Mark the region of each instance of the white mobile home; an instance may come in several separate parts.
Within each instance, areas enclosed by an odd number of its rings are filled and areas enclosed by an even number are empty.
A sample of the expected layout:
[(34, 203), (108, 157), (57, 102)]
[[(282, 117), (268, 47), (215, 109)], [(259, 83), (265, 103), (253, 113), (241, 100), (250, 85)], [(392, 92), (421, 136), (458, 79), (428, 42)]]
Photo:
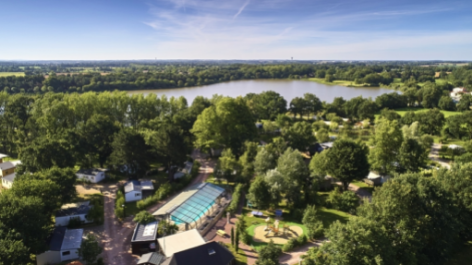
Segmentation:
[(82, 169), (77, 172), (76, 173), (77, 178), (87, 180), (93, 183), (97, 183), (103, 180), (106, 176), (105, 172), (109, 170), (105, 169)]
[(37, 265), (42, 265), (59, 263), (65, 261), (79, 258), (78, 254), (78, 250), (81, 246), (83, 234), (83, 229), (72, 229), (70, 230), (65, 227), (56, 227), (53, 233), (48, 241), (49, 250), (41, 254), (36, 256), (37, 261)]
[(132, 181), (127, 182), (124, 187), (125, 195), (125, 201), (128, 202), (137, 201), (142, 199), (142, 187), (140, 182), (136, 180), (132, 180)]

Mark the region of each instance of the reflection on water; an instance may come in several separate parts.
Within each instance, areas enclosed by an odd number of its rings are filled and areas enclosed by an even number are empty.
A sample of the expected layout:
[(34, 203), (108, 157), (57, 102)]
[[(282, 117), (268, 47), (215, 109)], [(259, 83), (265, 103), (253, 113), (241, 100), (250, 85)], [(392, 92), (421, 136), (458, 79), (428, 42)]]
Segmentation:
[(197, 96), (203, 96), (209, 98), (216, 94), (233, 97), (244, 96), (249, 93), (259, 93), (270, 90), (277, 92), (285, 98), (288, 104), (294, 97), (301, 97), (306, 93), (310, 93), (314, 94), (323, 101), (332, 102), (335, 97), (342, 97), (345, 99), (350, 99), (357, 96), (370, 97), (374, 98), (382, 94), (394, 92), (393, 90), (384, 88), (356, 87), (348, 87), (333, 85), (326, 85), (310, 81), (298, 80), (242, 80), (203, 86), (184, 88), (145, 90), (141, 90), (129, 91), (128, 94), (142, 94), (146, 95), (152, 93), (160, 96), (165, 95), (169, 98), (173, 96), (178, 97), (183, 96), (187, 99), (189, 106)]

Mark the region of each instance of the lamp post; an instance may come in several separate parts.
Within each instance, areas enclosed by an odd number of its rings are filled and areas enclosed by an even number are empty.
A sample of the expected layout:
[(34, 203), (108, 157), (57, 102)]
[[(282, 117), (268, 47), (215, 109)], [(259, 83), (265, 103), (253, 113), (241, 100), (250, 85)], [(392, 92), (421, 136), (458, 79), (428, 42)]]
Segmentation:
[(123, 211), (123, 218), (127, 217), (126, 216), (125, 211), (125, 204), (122, 205)]

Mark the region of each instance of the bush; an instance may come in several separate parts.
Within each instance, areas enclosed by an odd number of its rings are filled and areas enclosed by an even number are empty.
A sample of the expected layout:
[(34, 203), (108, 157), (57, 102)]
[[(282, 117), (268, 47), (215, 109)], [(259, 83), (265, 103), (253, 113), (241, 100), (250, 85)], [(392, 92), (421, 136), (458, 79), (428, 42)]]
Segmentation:
[(282, 250), (282, 251), (287, 252), (298, 246), (298, 243), (297, 238), (291, 238), (287, 243), (283, 245)]
[(332, 192), (331, 191), (327, 200), (331, 207), (338, 210), (351, 213), (352, 214), (354, 214), (356, 209), (359, 205), (359, 199), (355, 193), (351, 191), (347, 191), (343, 192), (340, 191), (339, 187), (336, 187)]
[(119, 218), (124, 218), (124, 211), (122, 205), (126, 204), (125, 203), (125, 199), (123, 193), (119, 190), (116, 194), (115, 211), (115, 215)]
[(238, 207), (241, 195), (241, 191), (243, 186), (242, 184), (237, 184), (235, 189), (232, 195), (232, 200), (226, 211), (232, 214), (234, 214), (236, 211)]
[(302, 235), (297, 238), (297, 242), (298, 246), (301, 246), (307, 243), (308, 239), (306, 235), (304, 234)]
[(316, 221), (308, 225), (306, 225), (308, 230), (308, 235), (311, 239), (320, 238), (324, 236), (324, 227), (322, 222), (320, 221)]

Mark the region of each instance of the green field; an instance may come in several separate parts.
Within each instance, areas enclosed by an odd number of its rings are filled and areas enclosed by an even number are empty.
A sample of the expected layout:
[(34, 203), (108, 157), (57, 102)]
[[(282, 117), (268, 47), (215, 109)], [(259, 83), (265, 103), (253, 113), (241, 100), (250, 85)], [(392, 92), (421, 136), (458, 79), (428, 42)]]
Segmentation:
[(25, 75), (24, 72), (0, 72), (0, 77), (13, 76), (23, 76)]
[[(416, 113), (429, 111), (428, 110), (430, 109), (418, 108), (403, 108), (399, 109), (395, 109), (395, 110), (399, 115), (403, 117), (407, 112), (412, 111)], [(452, 111), (448, 111), (440, 110), (441, 114), (442, 112), (446, 119), (447, 118), (450, 116), (459, 114), (462, 112)]]
[(308, 78), (307, 80), (319, 83), (330, 85), (350, 86), (353, 87), (364, 87), (364, 84), (355, 84), (355, 82), (346, 80), (336, 80), (332, 82), (328, 82), (323, 78)]

